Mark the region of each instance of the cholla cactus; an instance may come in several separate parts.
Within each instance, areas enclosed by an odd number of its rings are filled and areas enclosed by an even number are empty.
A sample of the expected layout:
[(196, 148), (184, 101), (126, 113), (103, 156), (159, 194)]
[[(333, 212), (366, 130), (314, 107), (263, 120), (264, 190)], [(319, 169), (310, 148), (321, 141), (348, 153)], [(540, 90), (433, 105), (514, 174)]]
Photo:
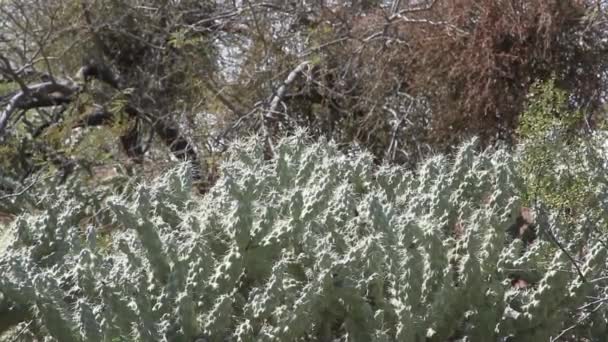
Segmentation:
[[(414, 172), (374, 166), (371, 156), (361, 153), (346, 157), (331, 143), (306, 144), (304, 133), (282, 141), (276, 148), (277, 158), (264, 162), (261, 147), (252, 140), (235, 145), (221, 171), (222, 177), (204, 198), (192, 197), (186, 167), (177, 168), (152, 183), (138, 186), (131, 195), (112, 196), (104, 202), (114, 227), (109, 247), (98, 243), (97, 226), (79, 226), (88, 206), (64, 194), (53, 208), (39, 214), (20, 217), (12, 226), (13, 243), (0, 260), (0, 291), (14, 303), (31, 308), (37, 331), (60, 341), (97, 341), (134, 340), (151, 341), (328, 341), (337, 339), (353, 341), (443, 341), (450, 340), (497, 341), (510, 336), (521, 336), (525, 340), (555, 336), (568, 327), (587, 297), (598, 293), (603, 287), (581, 282), (563, 253), (541, 239), (522, 255), (520, 241), (508, 241), (506, 231), (518, 209), (518, 179), (511, 156), (502, 150), (477, 153), (474, 140), (462, 146), (453, 160), (439, 156), (427, 160)], [(592, 248), (583, 267), (584, 276), (597, 278), (605, 274), (605, 249), (599, 243)], [(505, 280), (515, 267), (538, 278), (539, 285), (516, 293)], [(548, 228), (561, 229), (556, 221)], [(604, 314), (596, 310), (595, 319)]]

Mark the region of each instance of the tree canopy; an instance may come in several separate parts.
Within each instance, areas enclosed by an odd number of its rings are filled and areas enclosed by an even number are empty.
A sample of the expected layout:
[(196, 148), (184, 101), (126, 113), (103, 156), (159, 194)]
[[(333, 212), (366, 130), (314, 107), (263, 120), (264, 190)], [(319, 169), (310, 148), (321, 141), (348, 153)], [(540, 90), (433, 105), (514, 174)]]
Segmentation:
[(273, 141), (299, 127), (306, 127), (312, 136), (332, 139), (346, 150), (358, 145), (374, 154), (376, 163), (396, 163), (411, 168), (426, 155), (449, 151), (460, 142), (477, 135), (485, 148), (499, 142), (516, 143), (520, 114), (525, 110), (531, 85), (552, 79), (559, 90), (567, 93), (569, 109), (585, 111), (579, 123), (593, 128), (603, 117), (606, 78), (608, 37), (605, 0), (519, 0), (331, 1), (199, 1), (5, 0), (0, 3), (0, 148), (4, 192), (11, 192), (32, 175), (42, 170), (55, 173), (60, 181), (84, 170), (93, 175), (98, 168), (118, 167), (122, 173), (156, 172), (180, 160), (192, 161), (194, 177), (204, 191), (216, 177), (216, 165), (226, 147), (234, 139), (254, 133), (266, 141), (268, 155), (273, 154)]

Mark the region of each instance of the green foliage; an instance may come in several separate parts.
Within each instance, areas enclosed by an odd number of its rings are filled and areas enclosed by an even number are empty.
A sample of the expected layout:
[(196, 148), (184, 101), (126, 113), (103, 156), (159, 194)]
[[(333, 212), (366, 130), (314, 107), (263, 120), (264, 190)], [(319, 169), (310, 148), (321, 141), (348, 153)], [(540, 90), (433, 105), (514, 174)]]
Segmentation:
[(111, 127), (111, 131), (117, 136), (125, 133), (129, 128), (129, 117), (125, 110), (128, 105), (129, 101), (129, 97), (134, 89), (129, 88), (125, 90), (114, 94), (110, 101), (109, 106), (109, 110), (113, 115), (113, 123)]
[(17, 83), (13, 82), (0, 82), (0, 94), (7, 94), (13, 91), (15, 91), (19, 89), (19, 85)]
[[(334, 143), (309, 144), (301, 133), (276, 145), (276, 158), (265, 162), (263, 145), (250, 140), (234, 145), (222, 167), (220, 180), (204, 198), (193, 198), (187, 169), (181, 166), (149, 184), (137, 186), (131, 195), (114, 195), (103, 201), (104, 212), (108, 213), (115, 229), (110, 247), (99, 248), (99, 226), (93, 223), (83, 231), (78, 224), (89, 210), (81, 187), (48, 195), (49, 206), (42, 213), (20, 216), (11, 227), (11, 247), (0, 257), (0, 291), (17, 304), (31, 307), (37, 333), (62, 341), (163, 340), (188, 342), (200, 337), (207, 341), (442, 341), (451, 340), (494, 341), (514, 335), (518, 341), (546, 341), (588, 313), (581, 308), (588, 297), (599, 296), (606, 283), (605, 246), (593, 243), (582, 271), (587, 279), (599, 279), (592, 284), (580, 282), (567, 259), (543, 239), (522, 254), (520, 240), (508, 241), (505, 233), (520, 206), (517, 192), (521, 189), (513, 157), (503, 150), (476, 153), (476, 141), (462, 145), (453, 160), (439, 155), (426, 161), (413, 173), (397, 168), (375, 168), (370, 154), (342, 155)], [(519, 272), (535, 273), (540, 284), (522, 292), (509, 287), (507, 275)], [(551, 215), (538, 221), (560, 237), (565, 225)], [(601, 323), (593, 329), (606, 329), (603, 306), (587, 316)], [(573, 328), (572, 334), (591, 333)]]
[(13, 160), (17, 157), (19, 153), (17, 144), (14, 140), (10, 140), (0, 145), (0, 165), (4, 170), (11, 166)]
[(72, 147), (69, 153), (78, 158), (99, 162), (111, 160), (112, 154), (108, 151), (110, 146), (115, 145), (115, 136), (113, 130), (103, 128), (102, 129), (92, 130), (82, 137), (80, 141)]
[(554, 209), (568, 209), (570, 213), (579, 212), (592, 205), (597, 199), (595, 195), (597, 188), (604, 182), (598, 182), (591, 178), (596, 174), (595, 169), (602, 166), (595, 157), (601, 147), (598, 143), (600, 139), (584, 132), (580, 128), (584, 122), (584, 112), (568, 109), (568, 94), (556, 87), (554, 81), (535, 84), (530, 91), (528, 108), (521, 116), (518, 133), (524, 144), (521, 156), (520, 165), (526, 185), (526, 191), (524, 197), (527, 202), (540, 201)]
[(188, 30), (180, 29), (170, 34), (169, 44), (173, 47), (177, 49), (182, 49), (187, 47), (202, 48), (205, 42), (204, 38), (199, 36), (189, 37)]

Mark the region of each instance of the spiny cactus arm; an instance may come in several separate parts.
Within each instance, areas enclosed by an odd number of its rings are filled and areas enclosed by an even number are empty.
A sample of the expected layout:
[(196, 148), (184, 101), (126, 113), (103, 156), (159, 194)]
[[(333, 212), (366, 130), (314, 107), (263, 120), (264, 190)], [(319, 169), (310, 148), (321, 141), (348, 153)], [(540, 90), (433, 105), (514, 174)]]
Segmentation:
[(92, 305), (84, 300), (78, 300), (76, 304), (76, 310), (75, 319), (81, 339), (85, 341), (97, 342), (101, 342), (104, 340), (103, 337), (102, 329), (96, 316), (95, 313), (96, 308)]
[(38, 275), (34, 277), (34, 287), (36, 291), (35, 308), (35, 316), (41, 320), (43, 325), (48, 331), (50, 335), (60, 341), (73, 342), (77, 342), (78, 340), (75, 335), (73, 321), (69, 318), (67, 305), (63, 301), (59, 285), (55, 279), (49, 277), (46, 275)]
[(275, 341), (285, 341), (289, 340), (293, 341), (297, 340), (305, 334), (317, 322), (319, 329), (323, 329), (324, 324), (329, 324), (325, 310), (331, 300), (331, 296), (326, 292), (325, 288), (327, 284), (332, 284), (330, 271), (324, 271), (316, 276), (314, 280), (303, 288), (292, 308), (284, 308), (287, 309), (275, 313), (277, 321), (274, 327), (271, 328), (270, 334), (275, 337)]
[(205, 317), (203, 323), (203, 329), (206, 334), (211, 337), (212, 342), (216, 342), (224, 341), (230, 334), (230, 330), (234, 324), (232, 317), (233, 311), (234, 298), (232, 294), (226, 294), (224, 295), (220, 295), (216, 301), (214, 306)]
[(79, 255), (77, 261), (77, 263), (74, 269), (74, 276), (76, 284), (76, 289), (83, 292), (82, 293), (87, 299), (92, 299), (97, 297), (97, 288), (96, 290), (97, 282), (92, 267), (93, 262), (90, 250), (84, 248)]
[(345, 314), (344, 325), (347, 334), (354, 341), (372, 341), (376, 328), (375, 326), (374, 311), (371, 306), (356, 288), (341, 288), (336, 291), (338, 297), (344, 305)]
[(424, 278), (422, 282), (422, 302), (429, 303), (433, 302), (433, 296), (442, 283), (446, 275), (447, 255), (447, 249), (444, 245), (444, 241), (441, 240), (441, 232), (435, 228), (437, 224), (428, 219), (421, 222), (424, 240), (420, 241), (424, 251), (423, 255), (424, 265)]
[(226, 255), (222, 260), (222, 262), (218, 264), (213, 275), (210, 279), (208, 286), (208, 291), (218, 296), (222, 294), (230, 293), (232, 289), (234, 289), (238, 281), (243, 269), (243, 255), (239, 252), (238, 247), (232, 245)]
[(197, 322), (196, 309), (194, 301), (190, 291), (191, 290), (187, 289), (183, 292), (179, 293), (176, 299), (177, 308), (176, 312), (178, 319), (178, 323), (181, 327), (181, 331), (183, 335), (186, 340), (192, 340), (201, 333), (200, 328)]
[(273, 266), (271, 275), (265, 286), (261, 288), (254, 289), (250, 295), (252, 300), (244, 307), (244, 312), (251, 325), (255, 330), (259, 330), (263, 322), (271, 317), (274, 309), (282, 305), (284, 294), (283, 282), (285, 273), (287, 272), (287, 264), (285, 260), (281, 260)]
[(163, 243), (157, 229), (148, 216), (150, 206), (150, 202), (148, 201), (146, 192), (140, 190), (137, 204), (139, 204), (135, 212), (127, 206), (124, 200), (115, 197), (108, 199), (107, 203), (109, 207), (115, 215), (118, 221), (128, 229), (136, 229), (139, 239), (146, 253), (147, 260), (149, 261), (156, 279), (161, 283), (166, 283), (170, 270), (166, 255), (163, 250)]
[(265, 342), (271, 340), (266, 336), (261, 336), (255, 332), (254, 328), (251, 322), (247, 319), (246, 319), (238, 325), (235, 330), (233, 336), (237, 342)]
[(125, 292), (131, 294), (132, 298), (128, 305), (137, 317), (135, 325), (135, 331), (139, 341), (158, 341), (160, 338), (157, 322), (161, 321), (160, 317), (162, 313), (152, 309), (154, 298), (152, 293), (148, 289), (148, 277), (143, 274), (136, 275), (136, 281), (133, 285), (129, 283), (125, 284)]
[(120, 288), (116, 288), (109, 284), (102, 283), (99, 287), (103, 317), (104, 335), (110, 337), (127, 336), (131, 336), (133, 332), (132, 326), (137, 323), (138, 319), (137, 313), (132, 308), (129, 303), (132, 299), (130, 298), (131, 294), (123, 298)]
[(242, 253), (250, 246), (253, 227), (254, 214), (253, 213), (253, 204), (256, 182), (253, 175), (249, 175), (242, 186), (232, 181), (226, 182), (227, 189), (229, 194), (233, 199), (233, 203), (230, 215), (227, 215), (225, 219), (228, 230), (229, 237), (236, 242), (236, 244)]

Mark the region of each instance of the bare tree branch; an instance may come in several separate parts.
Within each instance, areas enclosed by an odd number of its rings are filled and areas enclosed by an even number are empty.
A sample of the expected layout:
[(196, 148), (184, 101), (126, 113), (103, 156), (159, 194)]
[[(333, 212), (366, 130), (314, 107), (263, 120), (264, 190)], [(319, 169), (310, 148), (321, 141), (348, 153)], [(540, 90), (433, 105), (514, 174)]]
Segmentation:
[(38, 177), (30, 182), (30, 184), (22, 188), (20, 191), (13, 193), (1, 196), (0, 197), (0, 201), (6, 200), (10, 198), (17, 197), (21, 196), (22, 195), (26, 192), (30, 190), (30, 189), (41, 181), (45, 180), (50, 178), (50, 176), (43, 177), (39, 176)]
[(279, 87), (275, 93), (271, 98), (269, 107), (265, 116), (267, 118), (274, 119), (274, 114), (277, 110), (279, 104), (283, 99), (288, 88), (295, 80), (297, 76), (303, 72), (306, 68), (310, 68), (311, 62), (309, 61), (303, 61), (294, 69), (289, 73), (283, 84)]
[(73, 96), (80, 91), (80, 87), (76, 84), (70, 81), (56, 82), (52, 81), (34, 84), (27, 87), (27, 91), (22, 90), (13, 95), (6, 107), (0, 114), (0, 137), (2, 136), (10, 118), (13, 113), (18, 110), (28, 110), (33, 108), (53, 106), (69, 103), (73, 100)]

